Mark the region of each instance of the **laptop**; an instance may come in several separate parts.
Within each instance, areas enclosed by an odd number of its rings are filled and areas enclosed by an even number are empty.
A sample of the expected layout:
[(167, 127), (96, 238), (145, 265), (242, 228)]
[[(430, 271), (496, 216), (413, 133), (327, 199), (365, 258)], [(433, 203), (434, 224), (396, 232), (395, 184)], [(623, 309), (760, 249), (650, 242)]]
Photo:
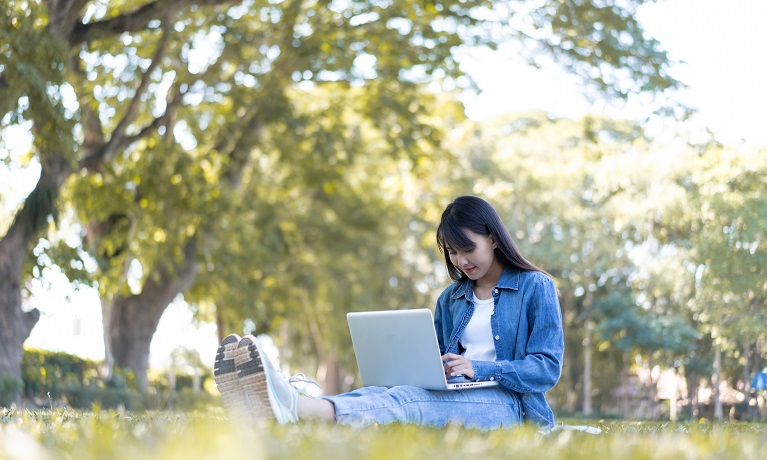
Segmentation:
[(450, 379), (446, 379), (431, 311), (427, 309), (376, 311), (364, 312), (349, 312), (347, 318), (360, 375), (364, 386), (380, 386), (391, 387), (401, 385), (409, 385), (431, 390), (452, 390), (494, 386), (499, 385), (497, 381), (474, 382), (462, 376)]

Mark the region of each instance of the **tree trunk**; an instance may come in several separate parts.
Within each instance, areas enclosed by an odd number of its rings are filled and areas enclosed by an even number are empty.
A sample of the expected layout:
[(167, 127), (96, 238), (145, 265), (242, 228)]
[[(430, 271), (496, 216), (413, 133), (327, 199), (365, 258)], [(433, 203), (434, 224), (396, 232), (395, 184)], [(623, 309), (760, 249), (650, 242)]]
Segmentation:
[(184, 261), (179, 265), (167, 264), (148, 276), (140, 294), (122, 298), (116, 298), (112, 307), (109, 324), (105, 326), (115, 365), (123, 369), (130, 370), (134, 373), (142, 390), (147, 388), (147, 374), (151, 342), (161, 317), (168, 305), (194, 282), (197, 272), (196, 254), (197, 250), (196, 238), (192, 238), (184, 248)]
[(745, 400), (747, 411), (747, 413), (740, 415), (747, 416), (752, 419), (754, 414), (752, 410), (754, 406), (752, 405), (751, 376), (752, 371), (751, 368), (753, 352), (752, 350), (751, 343), (747, 342), (743, 346), (744, 366), (742, 379), (743, 379), (744, 386), (743, 390), (745, 394)]
[(714, 370), (714, 374), (712, 376), (712, 383), (714, 411), (714, 419), (717, 421), (723, 421), (723, 412), (720, 392), (721, 374), (721, 347), (717, 344), (715, 347), (715, 353), (713, 366)]
[(104, 352), (105, 357), (101, 367), (101, 378), (107, 382), (112, 380), (114, 373), (114, 356), (112, 350), (112, 344), (110, 338), (110, 326), (112, 319), (112, 312), (114, 308), (114, 301), (111, 299), (102, 298), (101, 302), (103, 330), (102, 334), (104, 341)]
[(334, 348), (331, 352), (327, 354), (324, 361), (325, 371), (325, 376), (323, 388), (326, 395), (336, 395), (340, 393), (340, 383), (338, 359), (338, 354), (336, 349)]
[(658, 404), (657, 399), (657, 385), (658, 381), (652, 376), (652, 373), (654, 368), (652, 356), (648, 357), (648, 369), (650, 373), (649, 385), (648, 385), (646, 393), (647, 397), (647, 410), (648, 418), (653, 419), (657, 419)]
[(630, 355), (628, 351), (624, 351), (622, 355), (622, 364), (620, 378), (621, 385), (620, 386), (621, 390), (618, 403), (619, 407), (619, 413), (622, 417), (626, 418), (630, 417), (630, 401), (628, 388), (630, 383), (629, 372), (630, 374)]
[(678, 400), (678, 375), (677, 370), (674, 366), (672, 369), (672, 378), (673, 386), (671, 396), (669, 400), (669, 417), (670, 421), (678, 421), (678, 410), (677, 406)]
[(586, 319), (585, 326), (583, 344), (584, 373), (583, 378), (583, 415), (588, 416), (593, 415), (592, 398), (592, 344), (591, 337), (593, 329), (593, 323), (591, 319)]
[(22, 380), (21, 364), (23, 353), (22, 345), (39, 319), (40, 314), (36, 309), (25, 313), (21, 307), (21, 283), (23, 259), (28, 246), (20, 241), (24, 239), (18, 235), (10, 233), (0, 241), (0, 377), (9, 377)]
[(35, 188), (26, 199), (23, 207), (16, 215), (6, 234), (0, 241), (0, 377), (5, 376), (21, 379), (21, 361), (23, 353), (22, 345), (39, 319), (39, 311), (33, 310), (25, 313), (22, 309), (21, 289), (23, 276), (22, 272), (24, 260), (32, 242), (47, 224), (47, 218), (54, 212), (55, 201), (61, 186), (70, 172), (70, 165), (63, 157), (51, 155), (42, 164), (41, 176)]
[(216, 312), (216, 317), (217, 335), (218, 343), (222, 342), (225, 336), (223, 335), (226, 330), (224, 324), (222, 316), (220, 311), (217, 307)]
[(700, 375), (696, 372), (691, 372), (687, 377), (687, 382), (688, 386), (690, 406), (690, 412), (692, 419), (697, 419), (700, 415), (699, 399), (700, 379)]
[(576, 372), (577, 368), (576, 359), (577, 355), (565, 353), (562, 377), (563, 375), (563, 384), (566, 390), (564, 405), (565, 412), (572, 414), (576, 410), (578, 402), (578, 385), (579, 377)]
[[(578, 363), (579, 355), (571, 353), (565, 353), (563, 359), (563, 364), (562, 375), (560, 384), (565, 390), (564, 400), (562, 402), (562, 410), (567, 413), (571, 414), (575, 412), (578, 406), (580, 389), (579, 385), (580, 379), (579, 371), (581, 367)], [(571, 309), (575, 309), (571, 306), (570, 296), (561, 298), (561, 309), (563, 324), (565, 331), (565, 337), (568, 337), (570, 332), (575, 336), (575, 332), (571, 326), (572, 320)]]
[(13, 377), (21, 380), (21, 369), (22, 345), (31, 330), (24, 332), (25, 315), (21, 308), (21, 269), (26, 245), (20, 227), (14, 224), (4, 238), (0, 242), (0, 377)]

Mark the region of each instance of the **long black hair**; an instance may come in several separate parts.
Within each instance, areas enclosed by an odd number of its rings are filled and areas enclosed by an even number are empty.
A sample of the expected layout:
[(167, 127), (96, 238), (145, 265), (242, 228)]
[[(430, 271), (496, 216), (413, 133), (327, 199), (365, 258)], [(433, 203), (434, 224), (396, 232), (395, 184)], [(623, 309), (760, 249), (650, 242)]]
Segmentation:
[(551, 276), (543, 270), (537, 267), (523, 257), (510, 234), (495, 209), (487, 202), (479, 197), (471, 196), (460, 196), (450, 203), (443, 212), (440, 223), (437, 229), (437, 243), (444, 256), (447, 270), (451, 278), (455, 281), (469, 279), (463, 272), (451, 262), (448, 248), (463, 249), (473, 248), (475, 245), (463, 231), (466, 229), (483, 236), (491, 236), (497, 244), (495, 254), (505, 267), (516, 268), (521, 270), (538, 271)]

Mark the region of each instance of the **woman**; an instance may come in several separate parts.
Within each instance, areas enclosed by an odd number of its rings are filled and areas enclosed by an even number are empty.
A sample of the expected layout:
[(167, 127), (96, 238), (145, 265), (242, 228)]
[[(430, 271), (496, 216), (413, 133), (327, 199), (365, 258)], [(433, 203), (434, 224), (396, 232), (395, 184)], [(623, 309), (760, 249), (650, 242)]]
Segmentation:
[(450, 203), (444, 211), (437, 232), (437, 242), (444, 255), (447, 269), (454, 282), (441, 293), (436, 305), (434, 320), (447, 378), (462, 376), (475, 381), (498, 380), (498, 386), (462, 390), (434, 391), (409, 386), (381, 387), (364, 387), (349, 393), (313, 399), (302, 395), (270, 362), (253, 336), (239, 337), (232, 334), (223, 341), (216, 358), (215, 379), (229, 410), (264, 420), (274, 418), (281, 423), (313, 419), (356, 425), (399, 422), (431, 426), (443, 426), (448, 423), (483, 429), (513, 426), (528, 421), (550, 429), (554, 424), (553, 413), (545, 399), (545, 392), (553, 387), (559, 379), (564, 348), (560, 309), (554, 282), (549, 275), (526, 260), (520, 253), (497, 213), (490, 204), (478, 197), (462, 196)]

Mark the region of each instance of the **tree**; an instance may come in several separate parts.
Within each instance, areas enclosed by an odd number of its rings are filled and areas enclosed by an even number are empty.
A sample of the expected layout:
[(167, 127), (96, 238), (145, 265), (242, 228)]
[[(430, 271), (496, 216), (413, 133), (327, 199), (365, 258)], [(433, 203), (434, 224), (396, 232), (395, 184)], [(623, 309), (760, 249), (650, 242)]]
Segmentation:
[(61, 95), (53, 90), (63, 82), (66, 51), (61, 39), (67, 32), (53, 20), (48, 31), (40, 30), (39, 23), (41, 12), (38, 4), (28, 10), (15, 2), (5, 3), (0, 36), (0, 97), (0, 115), (4, 125), (31, 120), (34, 144), (42, 170), (38, 183), (14, 218), (0, 242), (0, 375), (20, 379), (22, 346), (40, 315), (36, 310), (26, 312), (21, 309), (23, 279), (22, 270), (26, 254), (34, 240), (47, 225), (48, 217), (55, 213), (54, 203), (75, 159), (76, 145), (68, 134), (73, 128), (73, 123), (63, 104)]
[[(137, 118), (148, 93), (151, 80), (168, 43), (171, 20), (178, 9), (201, 6), (207, 2), (150, 2), (132, 10), (122, 7), (110, 12), (111, 16), (99, 21), (100, 7), (85, 0), (65, 1), (50, 0), (45, 2), (3, 1), (3, 47), (0, 56), (0, 114), (4, 125), (29, 122), (34, 137), (33, 152), (43, 170), (36, 187), (16, 214), (10, 227), (0, 243), (0, 322), (4, 326), (0, 339), (3, 355), (0, 361), (0, 375), (20, 376), (21, 346), (37, 319), (38, 312), (21, 312), (21, 297), (24, 260), (50, 217), (56, 215), (56, 200), (64, 183), (75, 171), (91, 174), (98, 171), (125, 149), (159, 130), (172, 131), (170, 116), (181, 100), (178, 90), (158, 113), (147, 112), (148, 123)], [(83, 74), (80, 62), (88, 59), (88, 47), (106, 37), (120, 38), (121, 34), (139, 31), (155, 39), (149, 47), (150, 61), (128, 67), (126, 74), (138, 75), (138, 85), (128, 78), (119, 99), (131, 98), (129, 103), (98, 112), (98, 105), (80, 91), (92, 75)], [(112, 130), (105, 134), (104, 123)]]
[(690, 234), (694, 250), (690, 256), (696, 269), (696, 294), (693, 307), (714, 340), (715, 360), (712, 386), (715, 390), (715, 417), (722, 419), (722, 411), (718, 391), (722, 378), (722, 353), (744, 356), (744, 385), (748, 385), (751, 361), (750, 350), (767, 337), (764, 326), (767, 321), (767, 286), (764, 281), (767, 274), (767, 233), (765, 229), (767, 218), (763, 181), (767, 168), (764, 151), (742, 148), (737, 150), (713, 146), (704, 153), (690, 178), (689, 189), (693, 209)]

